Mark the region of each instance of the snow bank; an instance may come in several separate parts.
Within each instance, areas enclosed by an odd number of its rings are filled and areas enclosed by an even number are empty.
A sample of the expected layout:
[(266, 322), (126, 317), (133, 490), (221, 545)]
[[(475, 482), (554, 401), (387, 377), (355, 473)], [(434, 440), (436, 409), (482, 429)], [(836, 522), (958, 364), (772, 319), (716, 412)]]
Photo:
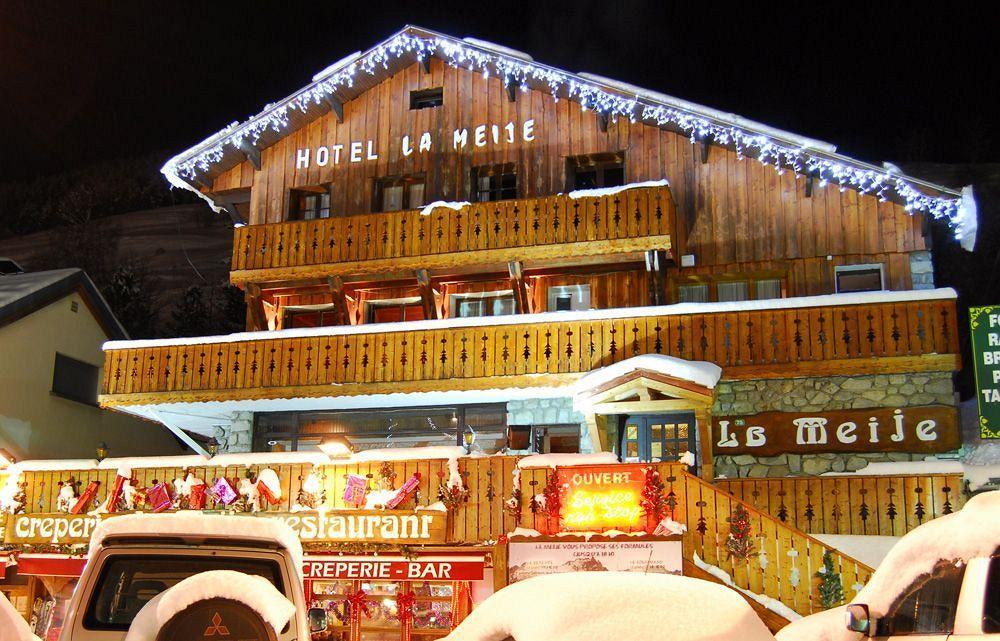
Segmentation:
[(694, 562), (696, 566), (720, 580), (726, 585), (749, 597), (767, 609), (790, 621), (794, 621), (802, 617), (799, 614), (778, 600), (768, 596), (759, 594), (735, 585), (733, 579), (725, 570), (704, 561), (695, 553)]
[(104, 342), (103, 350), (240, 342), (244, 341), (369, 334), (405, 331), (435, 330), (464, 327), (494, 327), (510, 325), (559, 322), (639, 318), (645, 317), (806, 308), (957, 299), (957, 293), (952, 287), (929, 290), (886, 291), (839, 294), (730, 302), (680, 303), (673, 305), (517, 314), (504, 316), (456, 318), (356, 325), (290, 329), (273, 331), (244, 332), (213, 336), (121, 341)]
[(592, 371), (577, 380), (574, 386), (576, 393), (589, 391), (615, 379), (637, 370), (646, 370), (689, 381), (710, 389), (715, 387), (722, 375), (722, 369), (716, 364), (703, 361), (690, 361), (662, 354), (646, 354), (632, 357)]
[[(450, 641), (501, 641), (511, 636), (518, 641), (713, 641), (772, 641), (773, 637), (758, 617), (738, 594), (722, 586), (684, 576), (619, 572), (584, 572), (538, 576), (507, 586), (485, 600), (445, 640)], [(666, 617), (667, 612), (685, 614)]]
[(471, 205), (471, 203), (467, 201), (442, 201), (438, 200), (428, 204), (421, 209), (420, 215), (425, 216), (431, 215), (436, 208), (446, 208), (458, 211), (466, 207)]
[(964, 474), (965, 468), (960, 461), (952, 459), (945, 459), (929, 458), (922, 461), (876, 462), (870, 463), (865, 467), (853, 472), (826, 472), (821, 476), (886, 475), (927, 474)]
[(648, 187), (670, 186), (667, 179), (661, 179), (652, 181), (645, 181), (610, 187), (586, 189), (570, 191), (567, 195), (570, 199), (591, 198), (602, 197), (614, 195), (630, 189)]
[(618, 464), (618, 459), (614, 453), (604, 452), (600, 453), (586, 454), (563, 453), (531, 455), (518, 460), (517, 468), (537, 468), (546, 467), (551, 468), (596, 465)]
[(239, 515), (217, 515), (191, 511), (183, 511), (175, 513), (140, 513), (124, 515), (99, 521), (91, 537), (90, 548), (91, 557), (101, 549), (105, 540), (112, 537), (144, 535), (183, 536), (202, 536), (216, 538), (248, 539), (274, 542), (290, 552), (295, 567), (301, 571), (303, 555), (300, 539), (294, 530), (278, 519), (263, 518)]
[(265, 578), (228, 570), (214, 570), (188, 577), (150, 600), (135, 616), (124, 641), (155, 641), (159, 631), (173, 616), (199, 601), (215, 598), (225, 598), (235, 600), (245, 604), (258, 613), (278, 634), (295, 614), (295, 606)]
[(0, 641), (39, 641), (39, 638), (32, 633), (28, 624), (16, 610), (3, 593), (0, 593)]
[(777, 632), (775, 636), (776, 641), (860, 641), (867, 638), (858, 633), (847, 630), (846, 625), (846, 613), (844, 605), (832, 609), (807, 616), (794, 621)]

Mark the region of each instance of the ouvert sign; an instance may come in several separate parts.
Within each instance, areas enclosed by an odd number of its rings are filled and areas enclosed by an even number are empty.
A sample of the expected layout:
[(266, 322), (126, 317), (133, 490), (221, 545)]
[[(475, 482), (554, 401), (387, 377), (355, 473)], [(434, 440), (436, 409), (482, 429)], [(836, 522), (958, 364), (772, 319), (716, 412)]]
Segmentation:
[[(259, 513), (254, 516), (282, 520), (297, 532), (302, 542), (367, 542), (390, 543), (442, 543), (445, 539), (447, 517), (445, 512), (430, 510), (420, 511), (331, 510), (327, 511), (305, 511), (290, 513)], [(4, 540), (10, 544), (87, 544), (99, 517), (85, 514), (79, 515), (58, 513), (54, 514), (27, 514), (15, 515), (8, 518)], [(226, 513), (219, 513), (222, 519)], [(112, 514), (101, 518), (109, 518)]]

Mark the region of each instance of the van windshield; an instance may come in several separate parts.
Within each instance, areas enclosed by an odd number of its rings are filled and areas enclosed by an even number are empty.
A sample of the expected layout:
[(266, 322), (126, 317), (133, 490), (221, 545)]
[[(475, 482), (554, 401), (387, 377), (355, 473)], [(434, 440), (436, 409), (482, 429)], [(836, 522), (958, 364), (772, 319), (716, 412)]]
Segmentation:
[(203, 572), (215, 570), (232, 570), (265, 578), (273, 584), (280, 592), (284, 593), (280, 568), (276, 560), (239, 558), (235, 557), (167, 555), (150, 556), (142, 555), (123, 555), (111, 557), (101, 568), (96, 585), (86, 609), (84, 628), (96, 630), (127, 630), (136, 614), (152, 598), (186, 578)]

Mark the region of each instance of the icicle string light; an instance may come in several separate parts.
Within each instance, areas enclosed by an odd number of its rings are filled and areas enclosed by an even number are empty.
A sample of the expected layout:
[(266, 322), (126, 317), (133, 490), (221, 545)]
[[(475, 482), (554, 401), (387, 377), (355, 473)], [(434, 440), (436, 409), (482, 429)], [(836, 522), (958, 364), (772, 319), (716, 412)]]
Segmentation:
[(245, 144), (255, 145), (267, 129), (279, 133), (287, 129), (291, 111), (304, 112), (344, 89), (353, 87), (358, 75), (373, 76), (388, 69), (391, 61), (408, 57), (421, 62), (434, 55), (450, 66), (500, 78), (505, 86), (511, 84), (526, 92), (530, 84), (546, 86), (556, 101), (563, 98), (577, 100), (583, 109), (603, 114), (613, 121), (621, 117), (674, 128), (688, 135), (691, 144), (707, 142), (734, 149), (740, 159), (754, 158), (781, 173), (787, 169), (814, 177), (822, 187), (831, 182), (864, 194), (873, 194), (883, 201), (896, 196), (909, 213), (921, 212), (946, 221), (954, 228), (956, 238), (960, 240), (969, 215), (975, 216), (974, 205), (965, 205), (962, 198), (933, 196), (923, 193), (901, 175), (841, 159), (822, 156), (804, 146), (799, 146), (659, 102), (652, 93), (630, 96), (610, 92), (575, 75), (442, 36), (418, 34), (404, 30), (359, 57), (348, 60), (341, 69), (336, 69), (280, 103), (267, 106), (261, 113), (242, 124), (234, 123), (201, 144), (169, 161), (162, 170), (173, 185), (183, 185), (208, 170), (225, 156), (226, 146), (238, 149)]

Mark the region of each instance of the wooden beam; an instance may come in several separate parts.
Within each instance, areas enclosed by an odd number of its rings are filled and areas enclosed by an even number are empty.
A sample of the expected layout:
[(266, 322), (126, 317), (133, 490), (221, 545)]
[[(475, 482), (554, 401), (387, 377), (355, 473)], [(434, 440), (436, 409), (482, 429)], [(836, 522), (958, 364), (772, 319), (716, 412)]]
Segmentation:
[(711, 144), (710, 140), (707, 135), (702, 139), (701, 161), (703, 165), (704, 164), (708, 163)]
[(344, 284), (343, 279), (339, 276), (327, 277), (327, 288), (330, 293), (334, 309), (334, 313), (335, 319), (338, 325), (350, 325), (348, 309), (344, 288)]
[(437, 308), (434, 291), (428, 271), (425, 269), (417, 269), (415, 272), (425, 320), (426, 319), (438, 319)]
[(805, 191), (805, 196), (808, 198), (812, 196), (813, 188), (814, 177), (811, 173), (806, 176)]
[(344, 115), (343, 103), (335, 97), (331, 95), (328, 95), (324, 97), (325, 102), (330, 106), (332, 112), (336, 114), (338, 123), (343, 123)]
[(424, 73), (429, 74), (431, 73), (431, 56), (427, 55), (421, 60), (421, 65)]
[(599, 128), (602, 133), (606, 133), (608, 129), (609, 118), (607, 114), (600, 111), (597, 115), (597, 121)]
[(212, 183), (214, 182), (213, 179), (206, 177), (194, 177), (190, 180), (198, 187), (207, 192), (211, 192), (213, 189)]
[(261, 163), (260, 150), (254, 145), (245, 139), (241, 139), (238, 146), (241, 151), (251, 163), (255, 170), (261, 170)]
[(262, 303), (260, 286), (254, 283), (247, 283), (244, 295), (247, 308), (247, 315), (246, 319), (247, 331), (265, 331), (269, 329)]
[(148, 408), (149, 414), (156, 420), (162, 423), (169, 430), (196, 453), (209, 459), (211, 456), (205, 449), (186, 432), (182, 428), (163, 418), (163, 415), (156, 409), (152, 408)]
[(690, 401), (678, 399), (659, 399), (655, 400), (622, 401), (600, 403), (590, 406), (589, 410), (595, 415), (630, 414), (665, 412), (692, 411), (696, 409)]
[(666, 256), (663, 250), (648, 250), (645, 254), (645, 264), (648, 277), (649, 303), (654, 306), (666, 304), (666, 280), (664, 272), (665, 270)]
[(523, 264), (519, 261), (510, 261), (508, 265), (509, 278), (514, 294), (515, 304), (517, 313), (531, 313), (531, 307), (528, 295), (523, 272)]
[(222, 207), (230, 217), (234, 226), (245, 225), (246, 223), (233, 201), (217, 199), (216, 203)]
[(512, 103), (516, 101), (518, 90), (518, 86), (512, 80), (506, 84), (506, 89), (508, 101)]

